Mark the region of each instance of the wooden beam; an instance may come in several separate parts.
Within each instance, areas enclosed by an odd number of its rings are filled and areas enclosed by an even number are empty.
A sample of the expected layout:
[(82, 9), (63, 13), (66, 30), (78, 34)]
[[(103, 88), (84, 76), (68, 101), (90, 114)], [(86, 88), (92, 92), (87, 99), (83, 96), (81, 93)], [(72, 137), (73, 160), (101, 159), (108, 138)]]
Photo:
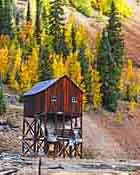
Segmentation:
[[(23, 133), (22, 138), (24, 141), (25, 128), (25, 119), (23, 119), (23, 127), (22, 132), (23, 130), (22, 135)], [(22, 153), (24, 153), (24, 143), (22, 141)]]

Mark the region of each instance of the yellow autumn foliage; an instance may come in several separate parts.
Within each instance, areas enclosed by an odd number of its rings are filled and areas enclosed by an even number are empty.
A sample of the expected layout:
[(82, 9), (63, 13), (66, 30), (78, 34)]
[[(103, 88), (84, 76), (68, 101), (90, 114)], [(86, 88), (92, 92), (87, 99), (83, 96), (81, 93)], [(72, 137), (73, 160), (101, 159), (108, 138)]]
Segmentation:
[(31, 84), (35, 84), (33, 83), (37, 82), (38, 78), (38, 74), (39, 60), (39, 49), (37, 48), (33, 48), (32, 50), (32, 54), (28, 56), (28, 64), (27, 62), (28, 68), (29, 76), (31, 80)]
[(28, 56), (28, 60), (24, 62), (21, 63), (21, 66), (19, 74), (19, 89), (24, 92), (25, 91), (31, 88), (33, 84), (37, 82), (39, 74), (38, 76), (38, 72), (39, 63), (38, 56), (38, 48), (33, 48), (32, 51), (31, 55)]
[(140, 95), (140, 80), (139, 71), (136, 71), (133, 66), (132, 60), (130, 59), (128, 59), (127, 68), (126, 66), (125, 72), (120, 81), (120, 88), (121, 92), (125, 97), (126, 95), (126, 99), (132, 101), (135, 99), (136, 100), (137, 100), (139, 95)]
[(53, 54), (51, 57), (52, 61), (53, 59), (52, 68), (52, 73), (53, 73), (52, 77), (55, 78), (59, 77), (65, 74), (66, 70), (65, 72), (65, 67), (63, 61), (63, 57), (59, 55)]
[(19, 47), (16, 51), (15, 56), (14, 54), (13, 59), (11, 64), (11, 68), (9, 69), (11, 69), (9, 77), (9, 83), (10, 87), (16, 90), (20, 89), (19, 88), (18, 84), (17, 79), (16, 77), (20, 69), (21, 59), (21, 50)]
[(131, 112), (134, 112), (135, 105), (135, 101), (132, 99), (129, 104), (129, 108)]
[(78, 53), (70, 53), (67, 57), (67, 59), (65, 65), (66, 69), (66, 73), (70, 76), (72, 80), (74, 80), (77, 85), (80, 86), (81, 84), (82, 77), (81, 72), (81, 67), (80, 63), (78, 59)]
[(19, 74), (19, 87), (20, 91), (24, 92), (25, 91), (27, 90), (31, 87), (32, 83), (31, 85), (31, 80), (29, 76), (28, 68), (28, 64), (24, 63), (22, 63), (21, 66)]
[(18, 34), (18, 38), (22, 41), (26, 41), (26, 39), (31, 37), (33, 34), (32, 23), (30, 22), (26, 22), (28, 23), (23, 24), (21, 29), (22, 29)]
[(123, 117), (121, 112), (119, 110), (116, 114), (115, 119), (114, 119), (117, 124), (121, 125), (123, 120)]
[(68, 20), (65, 27), (65, 41), (68, 47), (71, 48), (72, 48), (72, 37), (71, 36), (72, 28), (75, 22), (73, 21), (75, 21), (74, 16), (70, 15), (72, 16), (69, 16)]
[(126, 81), (130, 81), (133, 80), (134, 76), (133, 69), (133, 64), (131, 59), (128, 59), (127, 67), (126, 74)]
[(88, 36), (87, 38), (87, 33), (84, 26), (82, 25), (80, 25), (77, 29), (76, 36), (76, 40), (77, 48), (80, 48), (81, 44), (82, 43), (86, 43)]
[(2, 79), (3, 80), (7, 79), (6, 78), (6, 76), (8, 72), (9, 64), (8, 49), (6, 46), (5, 48), (1, 48), (0, 51), (0, 76)]

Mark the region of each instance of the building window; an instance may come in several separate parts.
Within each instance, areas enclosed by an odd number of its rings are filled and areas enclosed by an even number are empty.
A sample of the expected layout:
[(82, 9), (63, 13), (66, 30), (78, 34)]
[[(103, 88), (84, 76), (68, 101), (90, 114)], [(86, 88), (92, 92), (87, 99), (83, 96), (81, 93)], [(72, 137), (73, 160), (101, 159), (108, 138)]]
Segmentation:
[(56, 102), (57, 98), (56, 96), (51, 96), (51, 100), (52, 102)]
[(77, 98), (76, 97), (72, 97), (72, 103), (77, 103)]

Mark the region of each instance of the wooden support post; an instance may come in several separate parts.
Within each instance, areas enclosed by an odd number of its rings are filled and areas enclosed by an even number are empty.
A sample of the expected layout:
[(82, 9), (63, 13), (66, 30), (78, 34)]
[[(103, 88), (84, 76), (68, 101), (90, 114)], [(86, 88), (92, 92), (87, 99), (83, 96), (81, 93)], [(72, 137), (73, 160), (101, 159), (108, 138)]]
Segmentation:
[(55, 120), (55, 130), (57, 130), (57, 114), (54, 114)]
[(74, 149), (75, 153), (75, 157), (77, 157), (77, 150), (78, 152), (77, 148), (77, 144), (75, 143)]
[[(83, 129), (82, 124), (83, 126), (83, 120), (82, 122), (83, 119), (82, 114), (81, 112), (80, 119), (80, 123), (81, 127), (80, 125), (81, 131), (81, 137), (83, 140)], [(82, 141), (80, 150), (80, 154), (81, 154), (80, 158), (82, 158), (83, 150), (83, 141)]]
[(25, 144), (24, 146), (24, 140), (25, 128), (25, 119), (23, 117), (23, 130), (22, 135), (23, 133), (22, 138), (22, 152), (24, 155), (25, 147), (24, 149)]
[(77, 128), (77, 117), (75, 117), (75, 128)]
[(38, 171), (38, 175), (41, 175), (41, 165), (42, 161), (41, 163), (41, 157), (39, 157), (39, 162)]
[(36, 153), (36, 149), (37, 141), (37, 136), (36, 129), (37, 119), (35, 117), (34, 121), (35, 119), (34, 124), (34, 137), (33, 135), (34, 139), (33, 137), (34, 149), (34, 153)]
[(72, 122), (73, 124), (72, 120), (73, 121), (72, 117), (73, 119), (72, 115), (73, 114), (70, 115), (71, 121), (71, 131), (73, 128)]
[[(63, 138), (64, 136), (65, 124), (65, 114), (63, 114)], [(65, 148), (63, 151), (63, 158), (65, 158)], [(63, 148), (65, 144), (65, 143), (63, 139)]]
[(47, 140), (48, 133), (47, 128), (48, 117), (46, 113), (44, 120), (44, 124), (46, 129), (45, 131), (46, 133), (45, 134), (46, 136), (44, 140), (44, 153), (47, 154), (48, 153)]

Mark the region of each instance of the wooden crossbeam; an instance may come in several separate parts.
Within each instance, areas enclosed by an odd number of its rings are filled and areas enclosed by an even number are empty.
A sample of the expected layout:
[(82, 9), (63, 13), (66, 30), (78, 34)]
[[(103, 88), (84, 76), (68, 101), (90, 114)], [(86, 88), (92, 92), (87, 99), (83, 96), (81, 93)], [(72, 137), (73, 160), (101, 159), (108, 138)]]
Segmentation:
[[(29, 143), (24, 140), (22, 140), (22, 144), (24, 145), (24, 150), (23, 154), (26, 155), (28, 152), (33, 153), (34, 153), (34, 150), (31, 148), (35, 145), (34, 144), (33, 142), (30, 146)], [(26, 149), (26, 150), (25, 151), (25, 149)]]
[(68, 148), (69, 143), (67, 141), (67, 144), (64, 144), (61, 149), (57, 155), (57, 156), (61, 156), (62, 154), (63, 152), (63, 155), (66, 151), (67, 146)]
[(25, 119), (24, 120), (24, 125), (27, 125), (28, 129), (27, 129), (25, 134), (24, 135), (25, 138), (28, 134), (30, 132), (31, 135), (34, 136), (34, 132), (33, 127), (35, 124), (35, 120), (32, 121), (31, 124)]

